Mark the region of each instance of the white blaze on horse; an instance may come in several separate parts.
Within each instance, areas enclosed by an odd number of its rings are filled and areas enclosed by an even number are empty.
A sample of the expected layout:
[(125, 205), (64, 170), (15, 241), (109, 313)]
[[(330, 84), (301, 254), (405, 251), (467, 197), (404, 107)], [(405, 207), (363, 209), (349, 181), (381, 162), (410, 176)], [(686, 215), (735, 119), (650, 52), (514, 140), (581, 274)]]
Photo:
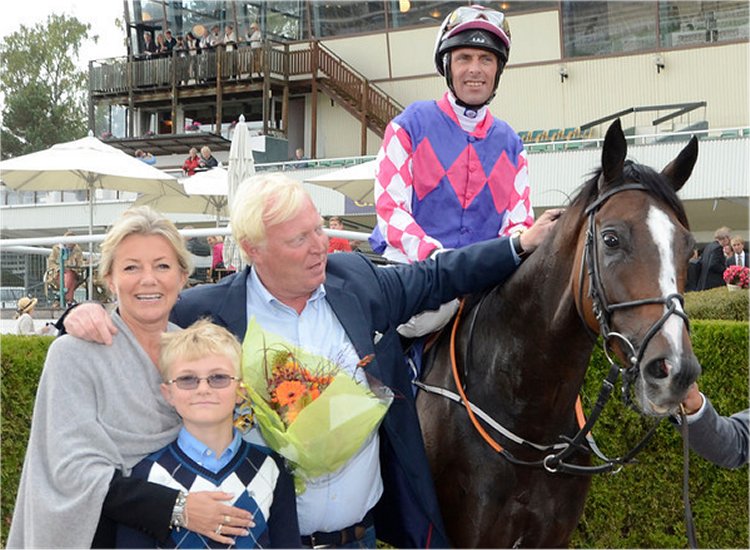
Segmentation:
[[(456, 547), (566, 547), (582, 512), (591, 477), (583, 474), (611, 469), (627, 459), (592, 467), (585, 436), (599, 411), (593, 412), (581, 433), (574, 409), (597, 335), (601, 335), (612, 368), (600, 395), (608, 395), (623, 364), (623, 385), (644, 415), (661, 416), (674, 412), (701, 370), (690, 343), (689, 325), (681, 303), (693, 241), (684, 209), (676, 193), (688, 179), (697, 159), (698, 141), (694, 138), (661, 173), (626, 159), (627, 144), (618, 120), (607, 131), (602, 150), (602, 166), (575, 197), (559, 221), (554, 236), (541, 245), (506, 283), (483, 295), (469, 298), (454, 329), (455, 369), (451, 367), (451, 334), (444, 333), (425, 358), (424, 384), (463, 396), (473, 410), (435, 393), (420, 391), (417, 402), (422, 430), (448, 535)], [(489, 434), (486, 442), (474, 424)]]

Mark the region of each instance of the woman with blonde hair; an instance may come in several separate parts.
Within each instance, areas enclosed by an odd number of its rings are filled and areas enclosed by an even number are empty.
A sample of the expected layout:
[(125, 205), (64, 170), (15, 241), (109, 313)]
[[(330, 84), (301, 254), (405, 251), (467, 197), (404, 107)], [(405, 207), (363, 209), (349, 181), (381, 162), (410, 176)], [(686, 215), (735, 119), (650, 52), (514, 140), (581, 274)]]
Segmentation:
[(111, 228), (101, 246), (100, 277), (116, 299), (116, 309), (111, 316), (117, 329), (112, 346), (100, 346), (65, 334), (50, 345), (37, 392), (30, 435), (7, 547), (113, 547), (116, 520), (147, 532), (162, 542), (168, 538), (171, 528), (186, 528), (226, 544), (227, 537), (213, 533), (217, 523), (224, 523), (224, 535), (239, 535), (249, 523), (249, 512), (221, 503), (232, 495), (213, 492), (183, 494), (180, 490), (125, 477), (141, 459), (177, 438), (181, 420), (159, 393), (161, 378), (157, 367), (162, 333), (179, 329), (168, 322), (169, 314), (193, 267), (183, 239), (172, 222), (146, 206), (127, 210)]

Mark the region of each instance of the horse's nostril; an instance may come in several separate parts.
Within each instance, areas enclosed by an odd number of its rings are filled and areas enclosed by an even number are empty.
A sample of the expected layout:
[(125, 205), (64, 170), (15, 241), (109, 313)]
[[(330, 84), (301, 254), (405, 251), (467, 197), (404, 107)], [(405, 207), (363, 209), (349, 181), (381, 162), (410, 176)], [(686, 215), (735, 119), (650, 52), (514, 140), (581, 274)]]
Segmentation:
[(645, 369), (647, 374), (651, 377), (658, 379), (662, 379), (668, 377), (671, 369), (671, 367), (668, 362), (663, 359), (660, 359), (649, 362)]

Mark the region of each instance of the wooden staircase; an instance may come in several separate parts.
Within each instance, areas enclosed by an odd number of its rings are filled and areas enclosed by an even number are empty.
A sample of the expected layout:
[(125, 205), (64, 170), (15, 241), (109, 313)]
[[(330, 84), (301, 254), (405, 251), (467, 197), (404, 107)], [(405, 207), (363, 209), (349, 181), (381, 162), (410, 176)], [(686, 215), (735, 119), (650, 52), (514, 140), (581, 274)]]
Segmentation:
[(363, 121), (369, 129), (382, 138), (387, 124), (405, 108), (324, 46), (317, 42), (312, 42), (311, 47), (312, 77), (318, 79), (318, 85), (330, 96), (353, 116)]

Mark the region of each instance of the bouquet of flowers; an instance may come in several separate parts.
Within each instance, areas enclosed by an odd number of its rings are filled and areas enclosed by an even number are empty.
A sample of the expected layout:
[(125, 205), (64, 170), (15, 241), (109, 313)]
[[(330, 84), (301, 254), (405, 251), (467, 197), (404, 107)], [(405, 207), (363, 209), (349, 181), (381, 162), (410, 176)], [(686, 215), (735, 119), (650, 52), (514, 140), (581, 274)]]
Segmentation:
[(723, 274), (723, 278), (726, 283), (739, 286), (740, 288), (747, 289), (749, 281), (749, 275), (750, 269), (743, 266), (734, 265), (727, 267)]
[[(287, 459), (293, 468), (298, 494), (304, 491), (305, 480), (334, 472), (339, 469), (360, 450), (379, 426), (393, 398), (392, 392), (369, 376), (366, 383), (357, 382), (353, 377), (329, 360), (290, 345), (282, 337), (263, 331), (253, 317), (249, 323), (243, 345), (243, 382), (260, 430), (268, 446)], [(373, 357), (369, 356), (359, 362), (357, 368), (363, 368)]]

